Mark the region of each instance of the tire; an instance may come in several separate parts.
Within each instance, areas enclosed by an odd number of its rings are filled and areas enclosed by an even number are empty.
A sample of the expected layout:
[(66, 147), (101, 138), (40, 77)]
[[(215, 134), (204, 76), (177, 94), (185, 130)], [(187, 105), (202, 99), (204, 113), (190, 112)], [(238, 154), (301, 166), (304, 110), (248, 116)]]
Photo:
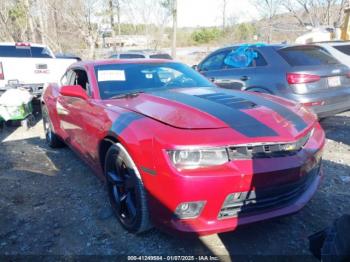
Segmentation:
[(45, 105), (42, 105), (42, 111), (43, 125), (45, 134), (46, 142), (51, 148), (59, 148), (64, 146), (64, 144), (62, 141), (53, 131), (51, 120), (50, 120), (47, 108)]
[(148, 230), (152, 227), (150, 223), (146, 192), (143, 185), (139, 172), (131, 157), (126, 150), (121, 144), (114, 144), (109, 149), (106, 155), (105, 162), (105, 173), (110, 204), (117, 219), (124, 228), (131, 233), (139, 234)]
[(35, 125), (35, 119), (34, 115), (30, 114), (27, 118), (21, 121), (21, 125), (27, 129), (28, 130)]

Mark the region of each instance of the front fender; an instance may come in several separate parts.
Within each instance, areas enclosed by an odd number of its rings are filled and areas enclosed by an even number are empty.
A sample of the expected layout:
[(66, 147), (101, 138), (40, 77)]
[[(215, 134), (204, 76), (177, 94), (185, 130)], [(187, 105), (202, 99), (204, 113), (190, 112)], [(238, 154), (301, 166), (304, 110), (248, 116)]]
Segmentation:
[(157, 122), (142, 115), (132, 112), (126, 112), (119, 115), (114, 121), (111, 125), (109, 130), (106, 136), (113, 138), (114, 141), (117, 141), (123, 145), (123, 146), (128, 152), (134, 161), (139, 170), (143, 171), (148, 169), (151, 173), (155, 172), (154, 147), (154, 135), (152, 131), (154, 127), (156, 129)]

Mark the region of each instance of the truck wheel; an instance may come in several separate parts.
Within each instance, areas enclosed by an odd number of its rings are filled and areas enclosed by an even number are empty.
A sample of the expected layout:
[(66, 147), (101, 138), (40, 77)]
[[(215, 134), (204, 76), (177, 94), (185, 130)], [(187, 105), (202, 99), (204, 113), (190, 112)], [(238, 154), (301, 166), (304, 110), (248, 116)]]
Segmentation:
[(64, 144), (60, 138), (53, 132), (52, 124), (48, 114), (48, 112), (47, 108), (44, 104), (42, 107), (42, 111), (43, 123), (45, 134), (47, 144), (52, 148), (59, 148), (64, 146)]
[(28, 130), (32, 127), (33, 127), (35, 123), (35, 119), (34, 115), (30, 114), (27, 118), (21, 121), (21, 125), (27, 129)]
[(119, 144), (112, 145), (107, 153), (105, 163), (105, 172), (110, 203), (113, 210), (120, 224), (127, 230), (132, 233), (138, 234), (148, 230), (151, 228), (146, 193), (139, 173), (135, 164), (126, 150), (126, 149)]

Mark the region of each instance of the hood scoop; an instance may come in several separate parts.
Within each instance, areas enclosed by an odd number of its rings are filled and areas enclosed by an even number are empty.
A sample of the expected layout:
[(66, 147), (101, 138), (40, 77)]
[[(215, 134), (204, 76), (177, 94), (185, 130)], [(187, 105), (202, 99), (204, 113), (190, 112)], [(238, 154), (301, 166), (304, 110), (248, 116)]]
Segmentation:
[(237, 97), (236, 96), (222, 93), (214, 93), (216, 94), (197, 95), (198, 97), (212, 101), (232, 108), (238, 110), (243, 110), (256, 108), (258, 105), (251, 101), (247, 100), (243, 98)]

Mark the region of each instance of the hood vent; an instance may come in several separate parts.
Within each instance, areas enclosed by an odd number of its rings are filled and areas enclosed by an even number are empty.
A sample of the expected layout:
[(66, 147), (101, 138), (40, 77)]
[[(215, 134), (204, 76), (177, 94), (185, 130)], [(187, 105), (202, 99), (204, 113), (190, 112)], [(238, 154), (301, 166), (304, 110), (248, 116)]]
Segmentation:
[(258, 105), (251, 101), (238, 97), (236, 97), (232, 95), (221, 93), (214, 93), (216, 94), (199, 95), (198, 97), (205, 99), (224, 105), (238, 110), (251, 109), (257, 107), (257, 106)]

